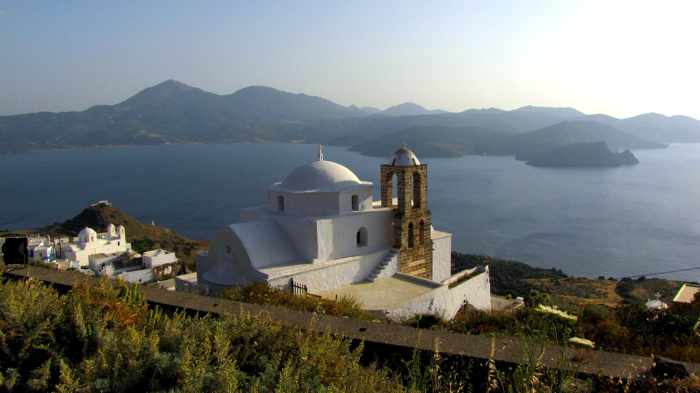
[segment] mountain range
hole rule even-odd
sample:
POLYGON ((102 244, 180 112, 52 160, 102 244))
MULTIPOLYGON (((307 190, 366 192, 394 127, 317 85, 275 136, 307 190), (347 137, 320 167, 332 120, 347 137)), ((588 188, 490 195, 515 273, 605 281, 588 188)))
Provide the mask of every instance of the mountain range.
POLYGON ((43 112, 0 117, 0 152, 16 152, 39 149, 89 146, 201 142, 210 143, 253 142, 290 142, 323 143, 348 146, 366 154, 380 154, 376 147, 362 149, 373 141, 392 142, 392 146, 402 142, 422 144, 436 156, 445 156, 475 153, 494 154, 523 154, 513 148, 513 143, 551 145, 549 138, 570 143, 605 141, 612 149, 661 147, 667 142, 700 142, 700 121, 689 117, 647 114, 625 119, 618 119, 604 115, 586 115, 572 108, 555 108, 528 106, 509 111, 497 109, 471 109, 456 113, 427 109, 414 103, 408 102, 385 109, 340 105, 324 98, 286 92, 263 86, 251 86, 226 95, 219 95, 172 80, 166 80, 114 105, 97 105, 83 111, 59 112, 43 112))

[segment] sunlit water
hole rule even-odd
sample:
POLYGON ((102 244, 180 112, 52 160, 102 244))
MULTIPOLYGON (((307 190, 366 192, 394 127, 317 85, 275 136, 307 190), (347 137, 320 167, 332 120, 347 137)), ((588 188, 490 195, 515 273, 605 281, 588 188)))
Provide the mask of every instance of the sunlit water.
MULTIPOLYGON (((435 226, 454 233, 453 249, 521 260, 542 267, 559 267, 569 274, 596 276, 622 276, 700 266, 700 144, 678 144, 667 149, 634 152, 642 163, 636 166, 605 169, 551 169, 530 167, 509 157, 488 157, 472 156, 455 159, 426 159, 429 166, 429 203, 435 226)), ((105 198, 140 220, 170 227, 190 237, 208 239, 221 227, 235 220, 241 208, 262 203, 268 185, 282 178, 296 166, 309 162, 315 156, 316 146, 283 144, 234 144, 230 145, 169 145, 32 152, 24 154, 0 156, 0 228, 23 228, 40 226, 72 217, 88 204, 105 198)), ((381 159, 365 157, 341 148, 327 147, 326 157, 350 167, 362 178, 377 183, 381 159)), ((700 271, 666 276, 700 281, 700 271)))

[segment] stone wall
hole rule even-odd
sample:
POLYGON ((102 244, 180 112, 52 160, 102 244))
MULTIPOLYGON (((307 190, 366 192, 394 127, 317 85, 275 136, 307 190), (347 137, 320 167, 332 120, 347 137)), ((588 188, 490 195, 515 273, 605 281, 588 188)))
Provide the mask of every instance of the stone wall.
POLYGON ((399 265, 400 272, 430 279, 433 274, 433 246, 431 236, 431 227, 432 221, 431 214, 427 207, 428 203, 427 165, 402 166, 381 165, 380 184, 382 206, 395 208, 393 227, 393 247, 400 250, 399 265), (394 206, 392 198, 393 187, 397 187, 398 204, 394 206), (393 184, 393 176, 396 176, 396 184, 393 184))

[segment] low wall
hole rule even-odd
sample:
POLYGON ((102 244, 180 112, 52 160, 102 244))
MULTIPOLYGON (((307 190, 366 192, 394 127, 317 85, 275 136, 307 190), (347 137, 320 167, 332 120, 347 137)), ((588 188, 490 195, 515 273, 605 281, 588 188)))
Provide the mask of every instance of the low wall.
MULTIPOLYGON (((387 316, 392 319, 397 320, 404 320, 420 314, 435 314, 447 320, 453 319, 465 302, 480 310, 491 311, 491 300, 489 271, 487 266, 485 271, 451 288, 446 283, 431 291, 414 299, 409 303, 404 304, 400 307, 393 309, 387 310, 387 316)), ((448 279, 447 282, 453 281, 448 279)))
MULTIPOLYGON (((207 313, 215 315, 249 315, 270 318, 279 325, 314 332, 325 332, 363 342, 365 350, 372 345, 383 349, 380 353, 390 357, 393 352, 404 350, 433 352, 437 347, 442 355, 486 361, 490 359, 507 364, 519 364, 523 362, 526 351, 531 350, 532 343, 513 337, 495 337, 461 334, 425 329, 418 329, 405 326, 321 315, 313 313, 293 311, 285 308, 236 302, 224 299, 143 286, 141 290, 148 304, 170 310, 185 311, 196 314, 207 313)), ((583 376, 603 377, 625 379, 634 378, 652 368, 652 358, 618 353, 570 348, 544 343, 540 360, 543 367, 571 371, 583 376)), ((97 280, 76 272, 64 272, 33 266, 8 266, 3 277, 11 279, 22 279, 30 277, 60 288, 70 288, 80 282, 97 280)), ((682 363, 689 372, 700 375, 700 363, 682 363)))
POLYGON ((279 277, 269 281, 269 285, 279 287, 288 285, 290 278, 293 278, 296 283, 307 285, 310 292, 316 293, 335 289, 339 287, 363 281, 374 271, 389 251, 387 250, 383 250, 367 255, 345 258, 339 261, 327 262, 318 262, 314 264, 314 267, 300 273, 295 273, 279 277))

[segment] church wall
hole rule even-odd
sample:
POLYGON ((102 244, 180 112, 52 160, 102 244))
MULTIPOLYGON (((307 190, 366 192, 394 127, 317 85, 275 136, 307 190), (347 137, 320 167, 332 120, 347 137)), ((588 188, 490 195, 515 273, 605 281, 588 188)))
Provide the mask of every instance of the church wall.
POLYGON ((359 201, 359 211, 372 210, 373 195, 371 186, 362 186, 364 187, 359 187, 353 190, 349 190, 339 193, 339 210, 340 214, 350 214, 354 213, 352 206, 352 196, 357 194, 359 201))
MULTIPOLYGON (((386 255, 389 250, 385 249, 370 254, 348 258, 346 260, 338 262, 331 262, 327 264, 319 263, 317 269, 294 275, 293 276, 295 282, 307 285, 310 293, 316 293, 335 289, 342 286, 364 281, 373 271, 386 255)), ((269 281, 271 286, 283 287, 288 285, 291 276, 285 276, 269 281)))
POLYGON ((318 258, 319 252, 319 244, 317 234, 318 230, 316 221, 311 219, 298 217, 292 217, 280 215, 272 217, 286 234, 289 238, 294 248, 301 259, 312 260, 318 258))
POLYGON ((336 259, 370 253, 383 249, 392 248, 392 226, 393 212, 389 210, 383 211, 367 211, 335 217, 327 220, 331 223, 318 232, 319 243, 324 245, 325 255, 319 255, 323 260, 336 259), (364 227, 367 231, 367 246, 357 247, 357 231, 364 227))
POLYGON ((268 202, 271 210, 286 215, 309 216, 314 216, 337 215, 339 211, 338 193, 327 193, 323 192, 313 193, 283 193, 270 191, 268 194, 269 198, 268 202), (284 197, 284 210, 282 213, 278 209, 278 196, 284 197))
POLYGON ((451 276, 451 243, 452 237, 451 234, 449 235, 437 238, 433 238, 433 253, 432 276, 432 281, 441 282, 447 279, 451 276))
POLYGON ((210 283, 210 279, 220 284, 231 285, 245 285, 256 281, 260 281, 260 273, 253 269, 250 261, 243 245, 235 234, 230 228, 227 228, 217 234, 215 238, 211 243, 207 252, 200 255, 197 259, 197 267, 199 283, 212 289, 221 285, 210 283))

